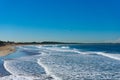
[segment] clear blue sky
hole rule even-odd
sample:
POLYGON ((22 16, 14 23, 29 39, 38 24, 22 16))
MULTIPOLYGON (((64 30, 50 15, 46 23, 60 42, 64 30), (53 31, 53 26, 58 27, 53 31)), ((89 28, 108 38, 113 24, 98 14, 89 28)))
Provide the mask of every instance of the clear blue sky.
POLYGON ((101 42, 118 39, 120 38, 120 0, 0 0, 0 40, 4 40, 21 41, 51 41, 80 42, 101 42))

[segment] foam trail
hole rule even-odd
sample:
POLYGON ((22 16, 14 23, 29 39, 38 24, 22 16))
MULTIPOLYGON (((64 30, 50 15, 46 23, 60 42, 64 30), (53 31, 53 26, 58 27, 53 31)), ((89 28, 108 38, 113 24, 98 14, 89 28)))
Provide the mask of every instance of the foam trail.
POLYGON ((38 60, 38 64, 44 68, 46 73, 48 73, 46 74, 51 76, 56 80, 63 80, 57 77, 51 72, 50 71, 45 65, 40 62, 40 60, 38 60))
POLYGON ((47 46, 36 46, 37 48, 42 49, 48 50, 51 51, 66 52, 72 52, 82 54, 95 54, 100 55, 111 58, 116 60, 120 60, 120 55, 118 54, 113 54, 101 52, 95 52, 89 51, 83 52, 77 49, 71 49, 67 46, 57 47, 59 46, 51 46, 53 47, 47 46))
POLYGON ((50 47, 46 46, 48 47, 44 46, 36 46, 37 48, 47 50, 52 51, 56 52, 54 51, 61 52, 72 52, 81 53, 79 50, 75 49, 71 49, 67 46, 58 47, 54 46, 50 47))
POLYGON ((114 54, 101 52, 86 52, 74 51, 74 52, 82 54, 86 54, 90 55, 94 54, 93 55, 95 54, 104 56, 112 59, 119 60, 120 60, 120 54, 114 54))
POLYGON ((17 59, 10 60, 6 60, 4 63, 4 68, 5 66, 6 70, 12 74, 12 76, 2 77, 4 78, 0 79, 1 80, 52 80, 54 79, 50 76, 46 75, 46 73, 43 67, 40 67, 42 66, 38 64, 36 59, 38 56, 39 58, 39 54, 37 57, 35 56, 30 56, 17 59), (10 79, 5 79, 8 78, 10 79))
POLYGON ((100 55, 114 59, 119 60, 120 60, 120 55, 118 54, 111 54, 100 52, 96 52, 96 54, 100 55))

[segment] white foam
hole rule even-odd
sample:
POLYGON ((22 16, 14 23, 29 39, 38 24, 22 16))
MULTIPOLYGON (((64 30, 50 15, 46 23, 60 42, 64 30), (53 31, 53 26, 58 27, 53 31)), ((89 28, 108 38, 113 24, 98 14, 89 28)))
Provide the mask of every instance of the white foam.
POLYGON ((12 76, 2 77, 4 78, 0 79, 1 80, 5 80, 3 79, 9 78, 15 80, 32 80, 36 79, 41 80, 45 80, 50 79, 48 80, 53 80, 53 78, 47 75, 46 72, 45 72, 43 67, 42 67, 38 64, 36 59, 40 56, 39 55, 37 56, 33 56, 23 57, 18 59, 8 60, 4 61, 4 66, 6 70, 12 74, 12 76), (17 79, 14 79, 15 76, 17 79), (30 78, 27 77, 32 77, 30 78))
POLYGON ((96 52, 96 54, 97 54, 111 58, 116 60, 120 60, 120 54, 113 54, 101 52, 96 52))
MULTIPOLYGON (((4 64, 5 67, 7 71, 9 71, 12 75, 1 78, 0 79, 1 80, 11 80, 9 79, 18 80, 35 80, 33 79, 40 80, 78 80, 90 79, 93 80, 100 80, 103 78, 104 80, 107 79, 112 79, 110 80, 118 79, 116 80, 120 79, 120 67, 119 69, 120 64, 119 59, 119 55, 115 54, 109 54, 101 52, 83 52, 79 50, 75 49, 71 49, 65 46, 61 46, 63 47, 57 45, 55 46, 43 46, 39 45, 41 46, 35 46, 37 49, 41 54, 33 56, 30 56, 22 58, 10 60, 6 60, 4 64), (92 54, 98 54, 96 55, 90 55, 92 54), (108 57, 110 58, 106 58, 106 57, 108 57), (115 60, 112 59, 117 59, 115 60), (103 57, 104 55, 105 57, 103 57), (100 56, 101 55, 103 56, 100 56)), ((28 50, 30 49, 32 48, 28 48, 28 50)), ((30 50, 33 51, 34 53, 34 50, 30 50)))
POLYGON ((23 76, 19 76, 9 75, 11 76, 7 76, 0 78, 0 80, 32 80, 34 79, 29 77, 23 76))
POLYGON ((48 67, 41 63, 39 59, 38 60, 38 65, 39 63, 41 67, 42 66, 45 70, 47 74, 48 75, 52 76, 55 80, 61 80, 61 79, 55 76, 48 68, 48 67))
POLYGON ((95 55, 95 54, 104 56, 112 59, 119 60, 120 60, 120 54, 115 54, 102 52, 98 52, 86 51, 87 52, 77 51, 78 50, 74 51, 74 52, 82 54, 91 55, 95 55))
POLYGON ((16 75, 18 76, 14 75, 9 75, 11 76, 5 76, 0 78, 0 80, 54 80, 50 78, 52 77, 47 78, 45 77, 38 77, 40 78, 36 77, 26 76, 20 76, 16 75))
POLYGON ((65 46, 60 47, 62 48, 69 49, 71 47, 65 46))
POLYGON ((71 52, 82 53, 76 49, 71 49, 67 46, 57 47, 59 46, 52 46, 52 48, 49 44, 49 46, 37 46, 37 48, 39 48, 41 50, 47 50, 45 51, 49 50, 47 51, 60 52, 71 52))
POLYGON ((120 54, 113 54, 102 52, 96 52, 88 51, 84 52, 76 49, 71 49, 67 46, 57 47, 59 46, 54 46, 50 47, 50 44, 48 48, 48 46, 41 47, 43 46, 38 47, 41 49, 44 49, 49 51, 53 51, 54 53, 54 51, 63 52, 72 52, 81 54, 85 54, 94 55, 95 54, 100 55, 111 58, 116 60, 120 60, 120 54))
MULTIPOLYGON (((113 66, 118 65, 118 62, 117 64, 115 63, 110 59, 105 59, 107 58, 100 56, 102 57, 91 55, 76 54, 74 55, 75 54, 70 54, 66 56, 63 54, 60 55, 59 53, 54 53, 54 52, 49 55, 43 55, 38 61, 38 63, 44 67, 46 71, 49 75, 55 75, 51 77, 57 77, 58 79, 65 80, 78 80, 82 79, 85 80, 83 79, 99 80, 103 78, 104 79, 111 79, 111 80, 116 78, 117 79, 120 77, 115 77, 118 76, 120 74, 118 69, 113 66), (115 70, 118 70, 117 74, 113 73, 110 73, 115 70), (105 69, 111 69, 109 73, 109 71, 105 71, 105 69), (112 76, 112 75, 116 75, 116 76, 112 76)), ((119 64, 120 66, 120 63, 119 64)))
POLYGON ((78 53, 89 55, 95 55, 95 54, 104 56, 112 59, 119 60, 120 60, 120 54, 115 54, 102 52, 96 52, 88 51, 84 52, 76 51, 78 53))

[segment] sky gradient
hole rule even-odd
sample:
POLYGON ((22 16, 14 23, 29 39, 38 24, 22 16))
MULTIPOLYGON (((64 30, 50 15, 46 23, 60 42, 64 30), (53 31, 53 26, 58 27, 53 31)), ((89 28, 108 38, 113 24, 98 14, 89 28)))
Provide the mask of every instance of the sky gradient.
POLYGON ((0 40, 20 41, 53 41, 72 42, 104 42, 115 41, 120 38, 120 0, 0 0, 0 40))

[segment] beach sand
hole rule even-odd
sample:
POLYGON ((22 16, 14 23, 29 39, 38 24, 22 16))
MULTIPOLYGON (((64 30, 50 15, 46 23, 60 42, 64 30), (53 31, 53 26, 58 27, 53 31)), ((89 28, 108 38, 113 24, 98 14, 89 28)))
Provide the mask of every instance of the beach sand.
POLYGON ((15 45, 11 44, 13 45, 10 45, 0 46, 0 56, 5 56, 15 51, 15 45))
POLYGON ((10 45, 0 46, 0 56, 5 56, 16 51, 15 47, 18 46, 31 45, 42 45, 40 44, 8 44, 10 45))

